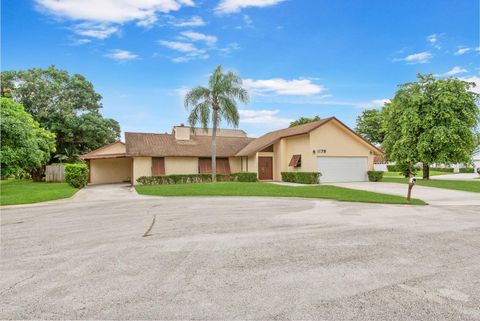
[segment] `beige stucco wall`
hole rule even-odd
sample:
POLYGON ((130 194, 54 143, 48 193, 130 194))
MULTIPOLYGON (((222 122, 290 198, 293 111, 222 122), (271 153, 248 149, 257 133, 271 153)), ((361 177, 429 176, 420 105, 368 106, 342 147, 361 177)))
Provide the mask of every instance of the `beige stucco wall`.
POLYGON ((316 129, 310 133, 310 156, 312 154, 316 165, 316 156, 368 156, 368 166, 369 170, 373 170, 373 165, 374 155, 371 153, 374 149, 354 134, 342 126, 337 124, 335 119, 316 129), (312 150, 325 149, 327 153, 317 154, 313 154, 312 150))
POLYGON ((121 153, 125 153, 126 151, 126 145, 120 142, 117 142, 113 144, 92 152, 89 154, 95 155, 114 154, 121 153))
POLYGON ((151 176, 151 171, 152 161, 151 157, 134 157, 133 160, 133 183, 134 185, 138 184, 136 180, 140 177, 143 176, 151 176))
POLYGON ((131 178, 132 160, 131 158, 115 158, 111 159, 94 159, 90 160, 90 184, 99 184, 112 183, 129 182, 131 178))
POLYGON ((198 174, 198 157, 165 157, 165 175, 180 174, 198 174))
POLYGON ((241 172, 241 158, 239 157, 229 157, 229 161, 230 169, 231 173, 236 173, 241 172))

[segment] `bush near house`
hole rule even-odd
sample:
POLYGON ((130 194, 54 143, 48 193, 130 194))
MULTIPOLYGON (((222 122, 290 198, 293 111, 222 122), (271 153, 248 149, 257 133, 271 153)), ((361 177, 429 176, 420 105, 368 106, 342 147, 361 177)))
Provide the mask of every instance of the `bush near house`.
POLYGON ((381 171, 369 171, 367 172, 368 176, 370 182, 378 182, 382 180, 383 178, 383 172, 381 171))
POLYGON ((321 175, 319 172, 281 172, 282 180, 282 181, 287 182, 299 183, 304 184, 317 184, 319 183, 319 179, 321 175))
POLYGON ((73 187, 77 188, 81 188, 87 185, 89 173, 87 165, 82 163, 83 164, 66 164, 65 167, 65 179, 67 183, 73 187))
POLYGON ((233 174, 237 177, 237 181, 240 182, 256 182, 257 180, 257 174, 253 172, 239 172, 241 173, 237 173, 233 174))
MULTIPOLYGON (((175 175, 153 176, 143 176, 138 178, 137 181, 140 184, 145 185, 168 184, 176 184, 199 183, 205 183, 212 182, 212 174, 188 174, 186 175, 175 175)), ((243 182, 256 182, 257 178, 256 173, 244 172, 246 173, 236 173, 228 175, 222 174, 217 174, 216 177, 217 181, 222 182, 230 182, 234 181, 243 182)))
POLYGON ((459 171, 461 173, 474 173, 474 168, 472 167, 466 167, 464 168, 460 168, 459 171))

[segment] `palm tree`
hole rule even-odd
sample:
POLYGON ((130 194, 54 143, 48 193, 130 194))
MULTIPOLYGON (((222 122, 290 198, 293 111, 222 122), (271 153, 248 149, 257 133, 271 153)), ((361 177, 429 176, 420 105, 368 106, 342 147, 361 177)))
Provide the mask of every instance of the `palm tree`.
POLYGON ((232 71, 227 72, 226 74, 222 73, 222 68, 219 64, 209 78, 209 82, 208 87, 199 86, 191 90, 186 94, 184 103, 187 110, 191 110, 188 120, 193 131, 198 122, 206 131, 211 118, 212 124, 212 181, 216 183, 216 133, 219 122, 223 119, 229 124, 238 127, 239 117, 236 100, 246 103, 249 99, 248 93, 245 89, 241 87, 242 81, 240 77, 232 71))

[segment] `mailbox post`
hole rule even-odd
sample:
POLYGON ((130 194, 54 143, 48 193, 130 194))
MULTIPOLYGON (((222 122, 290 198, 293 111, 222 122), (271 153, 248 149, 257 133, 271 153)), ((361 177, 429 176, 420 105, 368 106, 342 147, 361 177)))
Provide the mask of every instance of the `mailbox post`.
POLYGON ((409 179, 408 190, 407 197, 407 201, 410 201, 411 197, 411 191, 413 187, 416 183, 416 178, 415 178, 411 176, 409 179))

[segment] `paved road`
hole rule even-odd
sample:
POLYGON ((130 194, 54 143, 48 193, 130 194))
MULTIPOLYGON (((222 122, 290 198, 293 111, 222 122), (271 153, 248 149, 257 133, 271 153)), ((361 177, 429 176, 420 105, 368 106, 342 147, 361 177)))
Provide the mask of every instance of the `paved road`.
POLYGON ((480 212, 477 206, 397 206, 294 199, 248 198, 169 198, 142 197, 121 186, 105 186, 87 189, 70 201, 32 206, 2 209, 0 301, 0 319, 230 319, 405 320, 480 320, 480 212), (151 225, 153 214, 157 219, 148 237, 141 237, 151 225))
MULTIPOLYGON (((456 205, 461 206, 466 205, 475 206, 480 206, 480 194, 478 193, 460 191, 443 189, 421 186, 413 186, 412 193, 412 197, 421 199, 431 205, 435 205, 439 206, 444 205, 456 205)), ((376 182, 378 183, 366 182, 353 182, 349 183, 336 183, 333 185, 349 188, 369 191, 404 196, 406 196, 408 188, 407 184, 376 182)))

